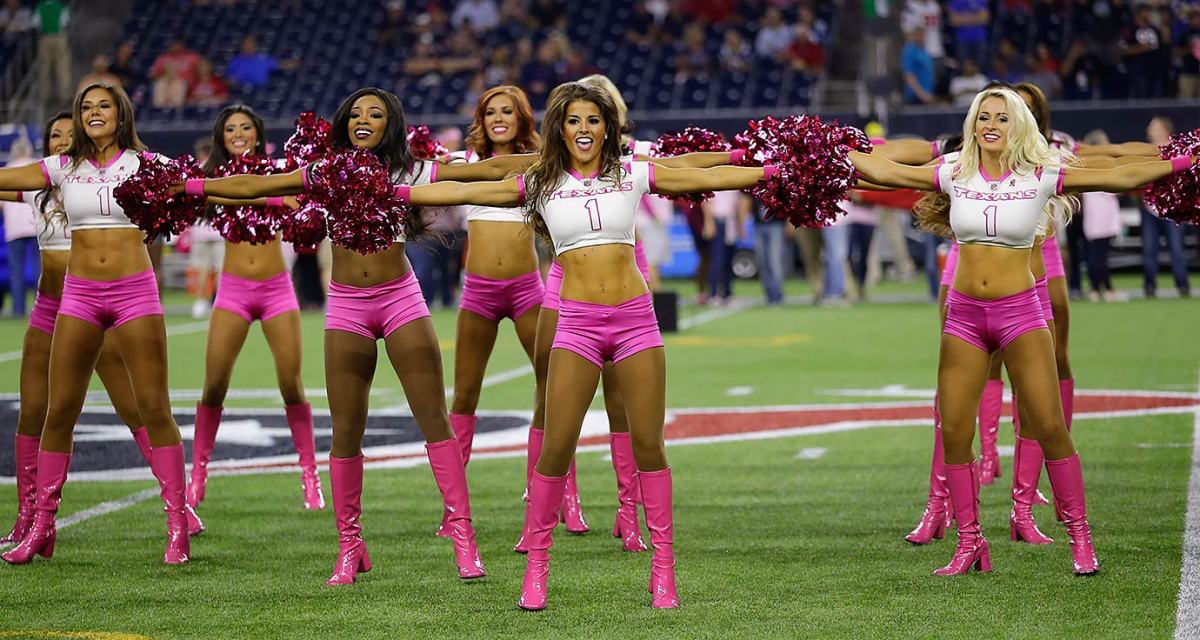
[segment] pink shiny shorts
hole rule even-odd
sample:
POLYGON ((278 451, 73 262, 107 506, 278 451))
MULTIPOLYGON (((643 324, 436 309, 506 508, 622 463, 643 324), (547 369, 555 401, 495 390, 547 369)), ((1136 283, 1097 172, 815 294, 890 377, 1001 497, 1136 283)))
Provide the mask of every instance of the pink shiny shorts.
POLYGON ((30 327, 41 331, 49 335, 53 335, 56 319, 61 303, 60 299, 38 292, 31 312, 29 323, 30 327))
POLYGON ((946 256, 941 276, 940 285, 945 286, 952 286, 958 259, 958 246, 957 242, 951 242, 950 249, 946 256))
POLYGON ((493 322, 497 322, 506 317, 516 320, 531 309, 541 304, 546 295, 539 271, 534 271, 515 278, 502 280, 466 273, 460 303, 460 309, 472 312, 493 322))
POLYGON ((296 295, 289 273, 283 272, 262 281, 243 278, 222 271, 214 305, 215 308, 219 308, 239 316, 249 324, 256 320, 266 321, 282 313, 299 309, 296 295))
POLYGON ((988 353, 1002 350, 1023 334, 1034 330, 1047 328, 1040 301, 1035 287, 1021 292, 993 300, 981 300, 961 293, 951 288, 947 296, 944 333, 954 336, 988 353))
POLYGON ((1066 275, 1060 248, 1056 239, 1052 237, 1047 237, 1042 245, 1043 257, 1045 268, 1045 275, 1047 279, 1064 278, 1066 275))
POLYGON ((552 349, 564 349, 574 352, 599 367, 609 360, 615 363, 645 350, 664 346, 654 311, 651 295, 647 293, 614 306, 603 305, 564 299, 560 302, 558 323, 552 349))
POLYGON ((1035 287, 1042 310, 1044 319, 1048 322, 1054 320, 1053 310, 1048 287, 1048 277, 1044 276, 1036 281, 1035 287))
POLYGON ((544 287, 544 294, 542 302, 542 308, 557 312, 560 305, 560 293, 563 277, 563 271, 561 266, 557 261, 553 261, 548 271, 544 287))
POLYGON ((360 288, 331 281, 327 298, 325 329, 347 331, 371 339, 385 338, 398 328, 410 322, 430 315, 415 274, 411 271, 400 278, 376 286, 360 288))
POLYGON ((144 316, 164 315, 156 279, 152 269, 140 273, 110 281, 99 281, 74 276, 68 273, 65 278, 64 287, 59 314, 79 318, 106 330, 144 316))

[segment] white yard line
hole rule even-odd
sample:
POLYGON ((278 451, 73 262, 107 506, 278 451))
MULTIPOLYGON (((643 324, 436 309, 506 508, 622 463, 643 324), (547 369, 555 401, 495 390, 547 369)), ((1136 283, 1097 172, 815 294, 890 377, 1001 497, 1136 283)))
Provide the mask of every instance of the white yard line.
MULTIPOLYGON (((101 503, 57 520, 56 529, 61 530, 82 523, 94 518, 119 511, 159 496, 159 488, 149 488, 116 500, 101 503)), ((0 546, 0 548, 7 548, 13 544, 0 546)))
MULTIPOLYGON (((1194 420, 1190 480, 1188 486, 1188 498, 1182 550, 1182 562, 1180 588, 1177 603, 1176 626, 1174 637, 1178 640, 1200 638, 1200 412, 1196 412, 1194 420)), ((1200 382, 1198 382, 1198 392, 1200 392, 1200 382)))

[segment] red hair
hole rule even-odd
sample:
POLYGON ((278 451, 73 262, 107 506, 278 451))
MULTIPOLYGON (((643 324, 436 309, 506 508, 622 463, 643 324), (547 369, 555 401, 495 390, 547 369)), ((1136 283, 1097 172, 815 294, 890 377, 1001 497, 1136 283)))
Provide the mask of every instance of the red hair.
POLYGON ((524 91, 518 87, 511 85, 501 85, 487 90, 480 97, 474 112, 473 120, 469 126, 466 144, 467 148, 485 158, 492 155, 494 144, 487 135, 484 120, 488 104, 495 97, 501 95, 508 96, 513 102, 518 122, 518 130, 513 142, 515 153, 526 153, 538 151, 541 143, 540 136, 536 130, 532 107, 524 91))

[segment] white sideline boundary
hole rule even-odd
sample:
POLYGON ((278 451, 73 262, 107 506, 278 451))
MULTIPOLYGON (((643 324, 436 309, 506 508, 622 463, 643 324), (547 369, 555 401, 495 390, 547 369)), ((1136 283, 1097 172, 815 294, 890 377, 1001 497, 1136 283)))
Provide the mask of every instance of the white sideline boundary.
MULTIPOLYGON (((116 500, 103 502, 57 520, 56 529, 61 530, 97 517, 125 509, 158 496, 160 491, 154 487, 137 492, 116 500)), ((16 544, 0 545, 0 549, 6 549, 16 544)))
MULTIPOLYGON (((1196 412, 1194 421, 1191 466, 1182 550, 1182 560, 1180 586, 1177 604, 1175 639, 1180 640, 1200 638, 1200 412, 1196 412)), ((1200 380, 1197 386, 1200 393, 1200 380)))

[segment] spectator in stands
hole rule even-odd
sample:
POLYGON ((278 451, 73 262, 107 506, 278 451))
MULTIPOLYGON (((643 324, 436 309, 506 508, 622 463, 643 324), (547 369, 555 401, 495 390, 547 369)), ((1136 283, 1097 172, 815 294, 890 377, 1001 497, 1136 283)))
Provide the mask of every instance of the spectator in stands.
POLYGON ((494 0, 459 0, 451 16, 451 23, 456 28, 461 28, 465 26, 478 34, 486 32, 496 27, 500 21, 500 12, 494 0))
POLYGON ((11 42, 34 29, 33 12, 27 7, 23 6, 21 0, 6 0, 4 8, 0 8, 0 29, 4 34, 5 40, 11 42))
POLYGON ((820 230, 823 245, 822 256, 822 264, 824 276, 820 303, 825 307, 840 308, 849 306, 846 283, 846 263, 848 255, 849 226, 844 215, 831 225, 820 230))
POLYGON ((226 75, 230 81, 245 88, 257 88, 264 87, 268 84, 270 74, 277 69, 296 68, 297 61, 280 61, 267 53, 259 51, 255 37, 251 35, 244 38, 241 44, 239 54, 230 60, 226 67, 226 75))
POLYGON ((625 40, 630 44, 642 46, 650 46, 658 41, 658 25, 654 15, 649 10, 647 2, 637 2, 633 4, 631 16, 625 22, 625 40))
POLYGON ((1136 9, 1133 26, 1126 28, 1122 35, 1123 56, 1128 69, 1129 98, 1162 98, 1165 81, 1165 73, 1169 63, 1169 48, 1161 30, 1151 23, 1151 9, 1143 4, 1136 9))
POLYGON ((753 205, 754 231, 754 246, 760 281, 763 287, 767 305, 781 305, 784 299, 783 284, 786 273, 786 253, 787 223, 783 220, 767 217, 765 209, 756 200, 753 205))
POLYGON ((682 3, 683 9, 688 15, 692 16, 705 24, 715 25, 724 24, 730 22, 737 7, 737 0, 684 0, 682 3))
POLYGON ((846 211, 845 221, 847 237, 848 257, 852 274, 857 286, 859 300, 866 300, 866 285, 870 248, 879 217, 874 205, 858 200, 856 193, 852 192, 850 202, 845 203, 844 207, 846 211))
POLYGON ((537 23, 529 13, 526 4, 523 0, 504 0, 500 8, 500 22, 489 34, 491 42, 497 45, 511 43, 523 37, 529 37, 536 31, 537 23))
POLYGON ((1178 97, 1195 99, 1200 97, 1200 6, 1194 5, 1187 9, 1187 22, 1185 27, 1181 29, 1177 41, 1179 43, 1178 50, 1180 61, 1180 70, 1178 92, 1178 97))
POLYGON ((807 25, 810 33, 812 40, 824 47, 829 43, 829 26, 826 21, 818 17, 811 6, 803 4, 799 6, 797 23, 807 25))
POLYGON ((1062 80, 1064 100, 1082 100, 1091 99, 1095 93, 1097 78, 1099 71, 1099 63, 1097 58, 1089 49, 1082 37, 1076 37, 1072 42, 1060 66, 1060 75, 1062 80))
MULTIPOLYGON (((1114 194, 1098 192, 1080 194, 1083 231, 1086 240, 1087 262, 1087 270, 1092 290, 1088 297, 1093 301, 1126 301, 1126 297, 1113 289, 1108 264, 1108 255, 1112 240, 1120 234, 1121 228, 1118 197, 1114 194)), ((1087 145, 1105 145, 1110 143, 1107 136, 1102 130, 1096 130, 1087 134, 1083 140, 1087 145)))
MULTIPOLYGON (((1190 287, 1183 245, 1184 227, 1172 221, 1158 217, 1157 212, 1142 200, 1141 205, 1141 230, 1143 245, 1144 292, 1147 298, 1155 298, 1159 263, 1159 238, 1165 240, 1169 254, 1176 287, 1180 297, 1190 297, 1190 287)), ((1166 144, 1174 130, 1170 119, 1161 116, 1152 119, 1147 128, 1147 141, 1156 146, 1166 144)))
MULTIPOLYGON (((676 83, 682 83, 692 79, 701 79, 707 77, 713 65, 713 61, 706 46, 704 26, 694 21, 685 28, 681 42, 676 47, 676 83)), ((583 77, 575 74, 568 74, 568 77, 583 77)))
POLYGON ((599 69, 586 60, 584 50, 579 47, 570 47, 566 56, 566 62, 561 73, 564 78, 580 78, 599 73, 599 69))
MULTIPOLYGON (((506 45, 501 45, 491 49, 491 56, 483 72, 485 88, 507 84, 517 84, 520 69, 514 47, 506 45)), ((474 102, 464 99, 464 106, 469 109, 473 109, 474 102)))
POLYGON ((177 69, 172 66, 166 66, 154 82, 152 93, 152 105, 157 108, 164 109, 178 108, 185 105, 188 93, 189 85, 178 73, 177 69))
POLYGON ((113 85, 117 85, 121 84, 121 79, 111 72, 111 59, 105 54, 98 54, 93 57, 90 71, 84 75, 76 89, 77 90, 94 83, 100 83, 113 85))
POLYGON ((67 28, 70 16, 67 3, 62 0, 40 0, 34 8, 33 23, 39 34, 38 55, 41 67, 40 78, 40 85, 46 97, 64 102, 72 98, 71 88, 72 78, 71 64, 72 60, 67 35, 67 28), (55 84, 50 83, 51 74, 55 79, 55 84), (54 94, 48 92, 56 90, 54 94))
POLYGON ((924 38, 923 28, 919 27, 906 34, 906 42, 901 55, 901 65, 905 102, 909 104, 930 104, 935 102, 934 89, 934 72, 932 60, 923 48, 924 38))
POLYGON ((419 86, 439 85, 442 81, 440 73, 442 58, 435 49, 433 44, 434 38, 429 34, 424 34, 417 43, 412 52, 405 61, 404 70, 405 75, 416 81, 419 86))
POLYGON ((534 0, 529 13, 533 18, 538 32, 544 32, 550 29, 555 29, 559 31, 565 31, 567 15, 566 3, 562 0, 534 0))
POLYGON ((199 54, 188 48, 185 40, 181 37, 175 37, 168 50, 157 57, 151 67, 149 76, 157 82, 168 70, 173 71, 174 75, 185 83, 184 93, 186 97, 186 85, 194 80, 197 66, 200 60, 199 54))
POLYGON ((229 100, 229 91, 224 81, 214 73, 211 63, 206 59, 201 59, 200 63, 197 68, 197 75, 196 80, 189 89, 187 100, 188 104, 195 106, 222 106, 229 100))
POLYGON ((751 199, 740 191, 720 191, 701 205, 703 216, 702 236, 710 245, 710 254, 708 280, 709 302, 719 305, 728 303, 732 297, 733 257, 738 242, 742 236, 746 219, 750 212, 751 199))
POLYGON ((981 73, 977 63, 971 59, 963 60, 961 74, 951 80, 949 87, 950 96, 954 104, 960 106, 969 106, 978 92, 982 90, 989 81, 987 77, 981 73))
POLYGON ((118 45, 109 69, 112 74, 118 78, 119 82, 126 92, 132 95, 136 86, 142 81, 141 75, 134 65, 135 61, 134 55, 135 51, 134 46, 131 42, 127 41, 118 45))
MULTIPOLYGON (((816 39, 809 24, 800 21, 795 27, 793 39, 787 50, 785 58, 792 70, 815 77, 823 73, 825 62, 824 48, 816 39)), ((931 73, 932 77, 932 63, 930 63, 931 73)))
POLYGON ((1046 94, 1047 98, 1054 100, 1060 98, 1062 94, 1062 85, 1058 70, 1058 65, 1044 45, 1038 45, 1036 55, 1031 55, 1026 58, 1026 71, 1023 77, 1023 81, 1036 85, 1046 94))
POLYGON ((718 57, 721 70, 727 73, 746 73, 750 70, 752 62, 751 49, 740 32, 735 29, 728 29, 725 33, 718 57))
POLYGON ((924 29, 925 38, 923 42, 923 46, 926 52, 933 61, 936 67, 942 67, 945 51, 942 36, 942 7, 938 0, 906 0, 901 20, 901 26, 905 33, 920 27, 924 29))
MULTIPOLYGON (((35 221, 35 211, 29 203, 3 202, 4 237, 7 247, 9 282, 9 291, 13 298, 12 317, 23 318, 26 314, 26 283, 37 283, 40 267, 40 258, 35 221), (32 278, 27 280, 27 273, 32 270, 32 278)), ((27 139, 21 137, 11 146, 8 167, 24 166, 35 162, 33 155, 33 147, 27 139)))
POLYGON ((521 72, 521 85, 527 93, 532 103, 539 107, 543 105, 550 90, 559 84, 562 78, 560 67, 561 57, 559 53, 559 43, 553 39, 547 39, 538 46, 535 59, 524 66, 521 72))
POLYGON ((771 7, 764 15, 755 40, 755 52, 758 57, 763 58, 776 59, 783 55, 791 44, 793 31, 784 21, 782 12, 777 7, 771 7))
POLYGON ((385 49, 400 48, 405 43, 407 30, 410 26, 409 20, 404 11, 404 0, 389 0, 385 7, 386 11, 383 25, 379 29, 376 36, 376 41, 379 46, 385 49))
POLYGON ((987 50, 988 28, 991 18, 987 0, 950 0, 948 4, 949 22, 954 27, 955 37, 956 57, 960 60, 972 59, 982 66, 985 62, 987 50))

